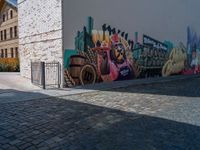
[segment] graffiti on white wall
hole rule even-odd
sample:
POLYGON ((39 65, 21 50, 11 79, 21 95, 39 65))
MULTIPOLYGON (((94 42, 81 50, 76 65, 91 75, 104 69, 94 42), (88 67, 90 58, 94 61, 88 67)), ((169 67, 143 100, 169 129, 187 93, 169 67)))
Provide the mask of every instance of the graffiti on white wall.
POLYGON ((173 43, 169 41, 163 42, 155 39, 150 36, 143 34, 143 41, 138 43, 138 34, 139 33, 135 32, 135 39, 129 39, 129 34, 107 24, 103 24, 101 29, 94 29, 94 21, 92 17, 88 17, 88 21, 87 26, 83 27, 83 31, 78 31, 75 40, 75 50, 65 50, 65 56, 68 56, 64 59, 65 65, 65 79, 68 86, 91 84, 99 82, 110 82, 120 80, 125 80, 137 78, 143 78, 159 76, 168 76, 176 74, 192 74, 200 72, 199 61, 198 48, 200 48, 200 37, 198 37, 196 33, 192 32, 190 28, 188 28, 188 38, 187 49, 182 42, 177 47, 173 48, 173 43), (191 52, 191 62, 188 63, 188 56, 191 52))
POLYGON ((200 37, 196 31, 191 27, 187 27, 187 45, 188 61, 189 65, 191 69, 192 69, 195 74, 200 72, 200 37))

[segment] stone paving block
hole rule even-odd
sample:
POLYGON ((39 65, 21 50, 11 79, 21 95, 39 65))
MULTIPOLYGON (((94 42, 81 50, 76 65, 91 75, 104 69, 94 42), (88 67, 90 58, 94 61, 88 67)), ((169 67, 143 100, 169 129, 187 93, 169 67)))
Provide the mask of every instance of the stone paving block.
POLYGON ((21 142, 22 141, 17 139, 8 143, 11 145, 15 145, 21 142))
POLYGON ((5 145, 0 145, 0 149, 7 150, 9 149, 10 145, 8 144, 3 144, 5 145))
POLYGON ((20 150, 24 150, 28 148, 29 147, 33 146, 31 145, 33 144, 27 142, 25 143, 20 145, 19 148, 20 150))
POLYGON ((39 147, 38 150, 49 150, 49 148, 47 147, 39 147))
POLYGON ((26 148, 26 150, 36 150, 38 149, 34 146, 29 146, 31 147, 26 148))
POLYGON ((194 79, 183 82, 171 82, 166 83, 124 88, 107 91, 102 91, 78 95, 67 96, 60 98, 53 98, 28 101, 23 101, 0 105, 0 120, 6 120, 0 126, 0 149, 12 142, 13 146, 9 144, 9 148, 28 149, 70 149, 99 149, 133 149, 131 148, 140 149, 181 149, 185 147, 189 149, 200 149, 199 140, 200 142, 200 121, 199 117, 200 99, 200 85, 199 87, 200 79, 194 79))

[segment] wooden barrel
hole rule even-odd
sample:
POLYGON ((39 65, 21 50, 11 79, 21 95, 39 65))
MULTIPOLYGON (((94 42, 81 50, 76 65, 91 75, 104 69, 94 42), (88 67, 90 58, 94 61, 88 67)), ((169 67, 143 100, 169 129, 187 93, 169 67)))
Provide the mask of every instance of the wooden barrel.
POLYGON ((85 57, 81 55, 74 55, 70 57, 70 64, 73 65, 81 65, 81 66, 85 64, 86 60, 86 57, 85 57))
POLYGON ((79 78, 82 67, 86 64, 86 57, 85 57, 81 55, 73 55, 70 57, 70 61, 69 70, 71 76, 75 82, 76 85, 80 85, 80 80, 79 78))
POLYGON ((82 65, 75 65, 71 64, 69 67, 69 71, 71 76, 73 77, 71 78, 75 78, 79 77, 81 71, 82 65))

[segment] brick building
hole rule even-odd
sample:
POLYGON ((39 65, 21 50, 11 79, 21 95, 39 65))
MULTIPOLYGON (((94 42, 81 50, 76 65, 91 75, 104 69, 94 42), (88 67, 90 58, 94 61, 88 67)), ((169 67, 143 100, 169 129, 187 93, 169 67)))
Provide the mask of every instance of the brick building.
POLYGON ((1 10, 0 17, 0 57, 3 58, 13 58, 18 57, 18 19, 17 4, 17 0, 1 0, 0 3, 0 12, 1 10))

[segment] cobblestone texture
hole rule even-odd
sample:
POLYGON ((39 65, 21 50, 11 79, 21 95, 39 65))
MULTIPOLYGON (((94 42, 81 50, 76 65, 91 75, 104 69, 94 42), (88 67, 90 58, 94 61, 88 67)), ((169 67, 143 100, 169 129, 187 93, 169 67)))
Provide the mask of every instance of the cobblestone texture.
POLYGON ((0 149, 10 150, 21 149, 32 150, 36 149, 43 150, 49 149, 56 150, 56 149, 73 150, 85 149, 90 150, 130 150, 134 149, 139 150, 164 149, 168 150, 181 149, 195 150, 200 149, 200 117, 199 113, 200 103, 200 79, 192 79, 181 82, 173 82, 138 86, 119 89, 112 91, 103 91, 78 95, 69 96, 60 98, 53 98, 20 102, 6 103, 0 105, 0 149))

